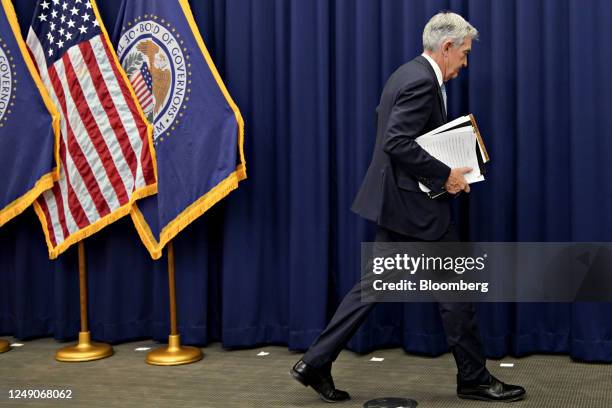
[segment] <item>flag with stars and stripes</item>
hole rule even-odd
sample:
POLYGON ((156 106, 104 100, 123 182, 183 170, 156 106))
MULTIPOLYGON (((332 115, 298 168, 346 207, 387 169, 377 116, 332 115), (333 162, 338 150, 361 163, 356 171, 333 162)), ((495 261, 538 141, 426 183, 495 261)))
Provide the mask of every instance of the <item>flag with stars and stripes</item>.
POLYGON ((132 209, 131 216, 141 239, 154 259, 159 258, 165 245, 192 222, 238 187, 239 182, 246 178, 246 166, 243 148, 244 134, 244 122, 239 110, 231 97, 215 67, 197 27, 187 0, 123 0, 113 37, 119 59, 128 76, 143 81, 135 84, 141 102, 154 126, 154 137, 159 178, 157 195, 139 201, 132 209))
POLYGON ((42 80, 61 116, 59 146, 60 170, 59 180, 35 202, 35 208, 43 226, 51 258, 55 258, 70 246, 130 212, 134 200, 156 193, 156 179, 151 130, 112 48, 94 0, 38 0, 28 34, 27 45, 33 56, 42 80))
POLYGON ((146 63, 143 63, 140 69, 135 72, 130 78, 133 87, 137 98, 140 102, 143 110, 148 117, 148 112, 152 112, 154 104, 154 96, 152 92, 152 77, 150 72, 146 63))
POLYGON ((59 115, 45 90, 34 66, 22 37, 11 0, 0 0, 0 169, 0 227, 27 209, 44 191, 50 188, 59 177, 58 154, 56 147, 56 140, 59 136, 59 115))

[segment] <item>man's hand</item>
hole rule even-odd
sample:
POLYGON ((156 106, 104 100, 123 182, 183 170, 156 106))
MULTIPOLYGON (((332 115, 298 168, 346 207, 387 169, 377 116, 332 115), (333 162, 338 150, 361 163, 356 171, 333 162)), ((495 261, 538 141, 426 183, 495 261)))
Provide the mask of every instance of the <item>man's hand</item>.
POLYGON ((469 193, 470 189, 469 185, 465 179, 464 175, 471 172, 473 168, 467 167, 463 167, 459 168, 452 168, 450 174, 445 184, 445 188, 448 193, 452 194, 456 194, 462 191, 469 193))

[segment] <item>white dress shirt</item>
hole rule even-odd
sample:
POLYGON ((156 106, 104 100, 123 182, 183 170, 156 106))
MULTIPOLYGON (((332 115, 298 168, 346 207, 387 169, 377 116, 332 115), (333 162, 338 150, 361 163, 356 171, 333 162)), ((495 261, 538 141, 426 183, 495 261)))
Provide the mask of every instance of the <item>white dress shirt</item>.
POLYGON ((443 78, 441 70, 437 63, 428 55, 424 53, 423 52, 422 56, 427 59, 433 68, 437 79, 440 86, 444 85, 443 84, 443 78))

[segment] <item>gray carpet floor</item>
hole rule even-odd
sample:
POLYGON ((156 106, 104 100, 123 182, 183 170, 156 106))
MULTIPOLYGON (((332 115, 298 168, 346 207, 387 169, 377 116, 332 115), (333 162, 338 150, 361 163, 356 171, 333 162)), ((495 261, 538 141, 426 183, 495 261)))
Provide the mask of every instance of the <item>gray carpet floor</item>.
MULTIPOLYGON (((291 378, 287 371, 302 356, 279 346, 227 352, 217 344, 204 348, 205 358, 196 364, 170 367, 156 367, 143 363, 147 351, 135 351, 140 347, 157 347, 150 341, 122 344, 115 347, 115 355, 107 359, 85 363, 62 363, 54 361, 54 352, 63 345, 51 339, 28 341, 0 356, 0 407, 44 406, 55 407, 207 407, 215 408, 234 407, 332 407, 318 399, 311 389, 303 387, 291 378), (72 390, 71 400, 10 399, 9 390, 72 390)), ((333 407, 361 407, 365 401, 378 397, 392 396, 413 398, 419 402, 419 408, 474 407, 553 407, 612 408, 612 365, 576 363, 565 356, 538 355, 519 359, 490 360, 488 364, 490 371, 504 381, 521 384, 527 388, 528 396, 525 400, 509 404, 467 401, 458 399, 455 394, 455 367, 450 353, 434 359, 406 354, 401 349, 386 349, 363 355, 344 351, 334 366, 333 374, 338 387, 351 392, 352 400, 333 407), (515 363, 513 368, 500 367, 500 363, 515 363), (371 361, 372 357, 384 358, 382 362, 371 361)))

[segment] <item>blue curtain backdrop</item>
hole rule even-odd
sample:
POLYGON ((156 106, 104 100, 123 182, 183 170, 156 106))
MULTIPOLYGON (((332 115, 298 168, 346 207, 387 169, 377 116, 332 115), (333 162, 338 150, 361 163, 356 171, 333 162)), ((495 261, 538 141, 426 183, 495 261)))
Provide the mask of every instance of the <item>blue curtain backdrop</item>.
MULTIPOLYGON (((481 38, 474 46, 468 70, 448 87, 450 116, 475 113, 493 159, 488 178, 458 203, 463 235, 475 241, 612 241, 612 173, 609 156, 612 151, 612 83, 608 80, 612 57, 609 47, 612 3, 607 0, 528 0, 506 1, 472 0, 200 0, 191 2, 196 20, 218 67, 246 120, 246 150, 249 179, 231 196, 182 233, 176 241, 179 328, 186 343, 203 345, 218 340, 228 349, 278 343, 293 349, 305 349, 323 328, 341 298, 358 278, 359 242, 372 238, 372 228, 348 210, 369 162, 375 135, 375 108, 384 82, 393 70, 421 52, 421 30, 429 17, 444 8, 464 15, 480 30, 481 38)), ((151 262, 130 221, 125 218, 85 242, 88 260, 90 328, 95 339, 115 343, 144 338, 166 341, 169 330, 166 261, 151 262)), ((62 340, 73 339, 79 328, 77 264, 76 250, 70 250, 56 262, 48 261, 41 228, 32 210, 0 229, 0 334, 26 339, 45 335, 62 340)), ((566 353, 580 360, 612 362, 612 304, 478 304, 479 321, 489 357, 545 352, 566 353)), ((432 304, 380 304, 349 346, 360 353, 384 346, 401 346, 407 351, 436 356, 447 349, 436 307, 432 304)), ((120 0, 98 1, 108 29, 113 27, 120 0)), ((24 33, 32 15, 34 0, 14 1, 24 33)))

